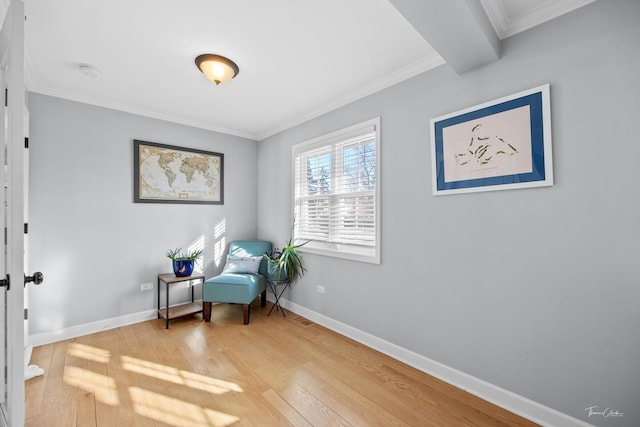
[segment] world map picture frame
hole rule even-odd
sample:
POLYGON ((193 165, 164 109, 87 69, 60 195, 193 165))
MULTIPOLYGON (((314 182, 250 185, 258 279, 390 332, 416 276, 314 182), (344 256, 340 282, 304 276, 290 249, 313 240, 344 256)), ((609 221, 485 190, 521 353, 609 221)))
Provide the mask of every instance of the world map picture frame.
POLYGON ((534 88, 438 117, 431 120, 432 191, 434 195, 439 195, 545 186, 553 186, 553 174, 551 140, 551 125, 549 83, 534 88))
POLYGON ((134 203, 169 203, 192 204, 224 204, 224 154, 215 152, 139 140, 134 140, 133 148, 134 160, 134 203))

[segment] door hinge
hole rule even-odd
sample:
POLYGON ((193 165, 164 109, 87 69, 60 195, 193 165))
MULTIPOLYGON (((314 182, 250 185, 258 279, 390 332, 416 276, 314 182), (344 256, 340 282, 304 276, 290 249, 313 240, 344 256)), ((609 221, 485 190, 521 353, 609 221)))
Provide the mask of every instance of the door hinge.
POLYGON ((7 273, 6 278, 2 279, 0 279, 0 287, 6 287, 8 291, 9 289, 10 291, 10 277, 7 273))
POLYGON ((24 223, 24 234, 28 234, 28 223, 24 223))
POLYGON ((8 105, 8 88, 5 88, 5 107, 9 106, 8 105))
POLYGON ((28 320, 28 308, 25 308, 24 311, 24 320, 28 320))
POLYGON ((28 149, 29 147, 29 138, 27 137, 25 137, 25 147, 23 148, 28 149))

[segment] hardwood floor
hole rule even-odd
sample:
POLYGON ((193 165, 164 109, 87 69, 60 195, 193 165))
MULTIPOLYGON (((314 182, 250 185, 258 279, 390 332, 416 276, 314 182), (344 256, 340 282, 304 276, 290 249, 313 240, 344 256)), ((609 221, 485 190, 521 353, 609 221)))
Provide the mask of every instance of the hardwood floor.
POLYGON ((164 329, 164 320, 154 320, 35 348, 30 362, 45 369, 45 375, 26 381, 26 426, 40 427, 97 426, 338 426, 535 426, 530 422, 290 312, 285 319, 276 311, 266 317, 270 304, 261 309, 258 301, 252 305, 250 325, 242 325, 242 306, 222 304, 213 307, 212 323, 204 323, 200 315, 172 321, 169 330, 164 329))

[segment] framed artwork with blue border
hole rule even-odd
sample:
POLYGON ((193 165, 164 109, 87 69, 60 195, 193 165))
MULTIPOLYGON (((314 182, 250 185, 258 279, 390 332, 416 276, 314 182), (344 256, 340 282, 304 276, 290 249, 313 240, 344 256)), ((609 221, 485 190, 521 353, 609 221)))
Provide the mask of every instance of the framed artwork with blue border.
POLYGON ((435 118, 431 120, 431 134, 433 194, 438 195, 547 186, 553 186, 549 84, 541 86, 435 118))

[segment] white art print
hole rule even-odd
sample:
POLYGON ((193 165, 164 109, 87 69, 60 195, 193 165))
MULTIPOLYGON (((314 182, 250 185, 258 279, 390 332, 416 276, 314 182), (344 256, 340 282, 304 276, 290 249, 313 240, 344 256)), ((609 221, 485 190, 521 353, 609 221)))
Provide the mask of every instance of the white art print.
POLYGON ((480 178, 532 172, 531 149, 530 115, 529 105, 451 126, 443 129, 443 151, 445 167, 445 182, 450 182, 480 178))

